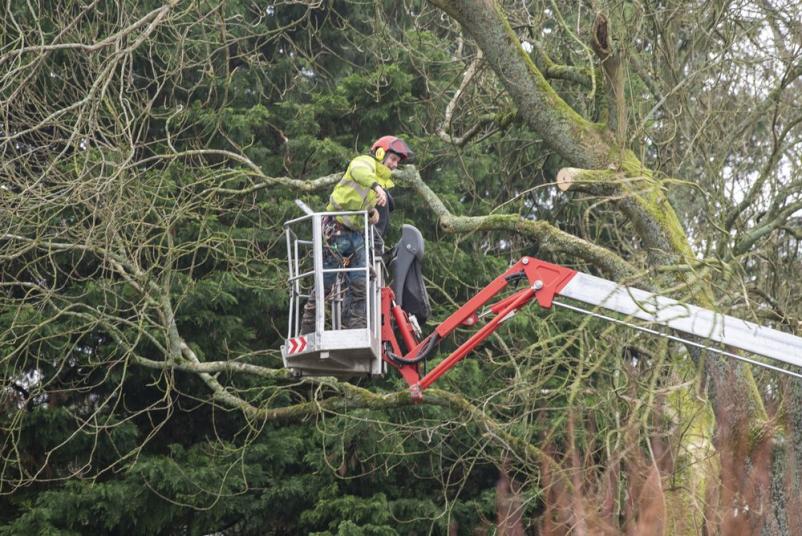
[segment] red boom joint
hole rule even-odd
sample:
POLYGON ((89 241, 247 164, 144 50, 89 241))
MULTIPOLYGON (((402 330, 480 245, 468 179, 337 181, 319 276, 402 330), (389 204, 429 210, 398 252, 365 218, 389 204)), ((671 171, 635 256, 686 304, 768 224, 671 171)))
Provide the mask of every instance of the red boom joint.
POLYGON ((502 322, 525 305, 534 297, 542 308, 550 308, 554 297, 575 275, 576 271, 530 257, 524 257, 495 279, 439 325, 430 336, 416 344, 406 315, 392 302, 393 296, 391 289, 382 289, 382 319, 383 359, 399 370, 409 385, 412 399, 418 401, 422 399, 422 392, 492 334, 502 322), (439 341, 451 334, 457 327, 475 325, 478 318, 478 311, 509 285, 523 280, 527 281, 528 287, 502 299, 488 308, 494 317, 421 379, 419 375, 417 364, 427 358, 439 341), (395 325, 407 349, 407 353, 400 358, 400 346, 390 320, 395 320, 395 325))

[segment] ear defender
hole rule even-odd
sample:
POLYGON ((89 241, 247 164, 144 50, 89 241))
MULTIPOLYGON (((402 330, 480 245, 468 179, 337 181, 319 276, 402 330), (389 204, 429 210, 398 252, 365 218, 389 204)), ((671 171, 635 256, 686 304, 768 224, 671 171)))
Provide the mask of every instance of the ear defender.
POLYGON ((376 149, 375 154, 375 158, 381 162, 384 158, 386 153, 384 149, 380 147, 376 149))

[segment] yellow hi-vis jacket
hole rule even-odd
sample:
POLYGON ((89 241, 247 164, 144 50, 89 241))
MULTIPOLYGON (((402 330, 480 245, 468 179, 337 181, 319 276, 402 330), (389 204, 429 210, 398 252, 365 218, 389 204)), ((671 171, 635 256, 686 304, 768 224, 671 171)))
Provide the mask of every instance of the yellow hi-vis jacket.
MULTIPOLYGON (((387 191, 394 186, 390 169, 378 161, 372 155, 361 155, 352 160, 343 176, 334 189, 326 209, 328 211, 350 211, 365 210, 369 211, 376 207, 377 195, 373 189, 377 183, 387 191)), ((363 218, 358 215, 349 215, 347 216, 338 216, 336 220, 352 230, 362 230, 363 218)))

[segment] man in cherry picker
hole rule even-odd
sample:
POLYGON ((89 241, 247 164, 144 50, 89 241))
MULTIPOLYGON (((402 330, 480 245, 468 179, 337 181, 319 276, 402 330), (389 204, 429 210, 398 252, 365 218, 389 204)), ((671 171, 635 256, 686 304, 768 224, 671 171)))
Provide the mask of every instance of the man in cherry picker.
MULTIPOLYGON (((382 136, 371 146, 371 154, 358 156, 351 161, 345 173, 332 192, 326 211, 351 211, 368 210, 370 224, 382 226, 382 233, 386 229, 391 199, 387 191, 394 186, 390 173, 402 162, 411 157, 412 151, 402 139, 394 136, 382 136)), ((367 256, 364 241, 363 217, 358 214, 326 219, 324 226, 324 238, 323 267, 328 269, 348 266, 352 268, 366 266, 367 256)), ((364 271, 345 272, 346 292, 343 305, 342 328, 366 328, 366 297, 367 291, 364 271)), ((313 289, 305 306, 301 326, 301 334, 315 332, 315 294, 313 289)), ((324 293, 328 295, 337 273, 324 273, 324 293)))

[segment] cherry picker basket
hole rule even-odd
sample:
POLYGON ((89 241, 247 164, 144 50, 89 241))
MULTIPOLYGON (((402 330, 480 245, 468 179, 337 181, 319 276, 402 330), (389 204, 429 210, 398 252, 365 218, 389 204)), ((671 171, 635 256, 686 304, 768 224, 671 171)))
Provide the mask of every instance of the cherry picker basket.
POLYGON ((301 201, 295 201, 307 214, 284 223, 286 237, 289 273, 289 314, 287 339, 281 349, 285 367, 300 376, 327 376, 346 377, 383 375, 386 371, 386 365, 381 356, 381 323, 380 298, 385 276, 381 255, 376 252, 376 238, 373 226, 368 223, 367 211, 337 212, 314 212, 301 201), (324 234, 324 222, 338 216, 349 216, 360 221, 364 240, 366 265, 324 268, 324 248, 330 247, 324 234), (344 275, 364 271, 366 286, 365 313, 366 325, 360 328, 344 329, 342 325, 344 299, 348 291, 344 275), (309 298, 314 288, 315 310, 315 331, 302 335, 301 328, 304 306, 309 298), (324 293, 324 276, 330 273, 337 274, 329 293, 324 293))

